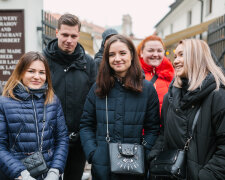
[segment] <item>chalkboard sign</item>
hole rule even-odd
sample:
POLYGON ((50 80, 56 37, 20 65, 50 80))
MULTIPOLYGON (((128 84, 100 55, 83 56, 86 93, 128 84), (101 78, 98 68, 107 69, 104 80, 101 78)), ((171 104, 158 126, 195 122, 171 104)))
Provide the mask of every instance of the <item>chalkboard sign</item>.
POLYGON ((22 10, 0 10, 0 83, 4 86, 19 60, 19 59, 25 51, 24 22, 24 11, 22 10))

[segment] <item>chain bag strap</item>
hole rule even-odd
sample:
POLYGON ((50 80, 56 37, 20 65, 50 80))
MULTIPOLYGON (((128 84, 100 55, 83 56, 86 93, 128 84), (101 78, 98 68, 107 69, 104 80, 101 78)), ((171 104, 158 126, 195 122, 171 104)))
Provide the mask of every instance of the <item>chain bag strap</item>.
POLYGON ((185 144, 183 149, 173 149, 165 150, 161 151, 159 155, 154 159, 152 161, 150 164, 150 172, 152 176, 161 177, 175 177, 179 179, 186 179, 186 162, 187 164, 186 155, 189 148, 190 143, 193 137, 193 133, 200 113, 201 107, 198 109, 193 122, 191 132, 185 144))
POLYGON ((111 172, 117 174, 127 174, 144 175, 145 171, 144 162, 144 149, 142 145, 135 144, 121 143, 112 143, 110 142, 109 129, 108 109, 108 104, 107 95, 106 98, 106 126, 107 124, 106 140, 107 144, 108 142, 109 148, 110 164, 111 168, 111 172))
MULTIPOLYGON (((21 160, 24 165, 30 173, 31 176, 33 177, 37 177, 43 174, 48 172, 48 168, 44 158, 42 154, 42 148, 43 144, 44 132, 46 121, 46 107, 44 104, 44 111, 42 125, 41 142, 39 145, 39 151, 36 152, 32 154, 21 160)), ((38 136, 40 135, 38 134, 37 134, 38 136)))

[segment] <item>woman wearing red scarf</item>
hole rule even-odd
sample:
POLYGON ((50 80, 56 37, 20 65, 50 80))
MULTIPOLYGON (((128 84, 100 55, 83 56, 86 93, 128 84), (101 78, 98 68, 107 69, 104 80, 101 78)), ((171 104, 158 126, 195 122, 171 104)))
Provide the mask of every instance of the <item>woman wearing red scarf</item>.
POLYGON ((154 86, 157 92, 159 98, 160 108, 160 115, 161 113, 161 109, 164 95, 167 93, 169 85, 171 82, 174 76, 174 69, 171 62, 164 56, 165 51, 164 44, 161 38, 157 36, 153 35, 146 37, 138 46, 137 50, 142 68, 144 71, 145 75, 145 79, 149 80, 150 81, 156 78, 157 78, 154 83, 154 86))

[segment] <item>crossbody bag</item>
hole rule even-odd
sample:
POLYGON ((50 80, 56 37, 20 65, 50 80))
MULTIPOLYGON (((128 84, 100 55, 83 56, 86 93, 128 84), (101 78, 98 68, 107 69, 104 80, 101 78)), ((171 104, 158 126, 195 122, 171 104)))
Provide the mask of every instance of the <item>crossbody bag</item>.
POLYGON ((107 127, 107 131, 106 140, 109 146, 109 150, 110 162, 111 172, 117 174, 127 174, 144 175, 145 171, 144 162, 144 150, 143 146, 138 144, 118 143, 114 143, 110 142, 108 119, 108 114, 107 95, 106 98, 106 115, 107 127))
POLYGON ((31 176, 35 178, 43 174, 48 172, 48 168, 44 158, 42 154, 42 149, 44 133, 46 118, 46 108, 44 105, 44 108, 43 123, 41 138, 41 142, 39 146, 39 150, 32 154, 21 160, 22 162, 29 172, 31 176))
POLYGON ((190 135, 185 144, 183 149, 170 149, 161 151, 159 155, 154 158, 150 164, 150 172, 152 176, 161 177, 174 177, 180 179, 185 179, 186 177, 187 156, 187 152, 189 148, 189 145, 193 137, 193 133, 200 113, 200 109, 202 108, 200 108, 198 109, 193 122, 191 131, 190 135))

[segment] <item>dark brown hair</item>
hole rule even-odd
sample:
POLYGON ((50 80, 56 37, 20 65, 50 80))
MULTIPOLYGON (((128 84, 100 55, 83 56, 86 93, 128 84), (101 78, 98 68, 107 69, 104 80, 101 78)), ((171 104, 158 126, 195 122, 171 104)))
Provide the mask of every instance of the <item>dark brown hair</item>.
POLYGON ((58 21, 58 29, 60 29, 62 24, 70 26, 74 26, 78 25, 79 32, 81 27, 81 22, 80 22, 78 17, 74 15, 70 14, 65 14, 61 16, 58 21))
POLYGON ((50 70, 47 61, 41 53, 32 51, 27 53, 26 53, 21 57, 12 74, 8 80, 3 90, 3 96, 10 97, 14 99, 18 100, 15 96, 13 90, 17 85, 17 84, 21 82, 24 75, 27 70, 30 66, 32 62, 39 60, 39 61, 43 62, 44 66, 45 66, 46 80, 48 87, 46 93, 46 95, 45 104, 50 103, 53 101, 54 95, 51 79, 50 74, 50 70))
POLYGON ((131 65, 126 74, 124 82, 124 87, 131 90, 135 92, 142 92, 142 85, 143 77, 141 68, 136 50, 134 45, 130 39, 122 35, 115 35, 111 37, 110 37, 104 49, 103 58, 102 60, 97 78, 97 85, 96 94, 100 97, 104 97, 110 92, 111 88, 113 88, 115 81, 115 75, 114 70, 110 67, 109 62, 109 54, 110 46, 114 43, 118 41, 123 43, 127 46, 130 51, 132 58, 131 65))

